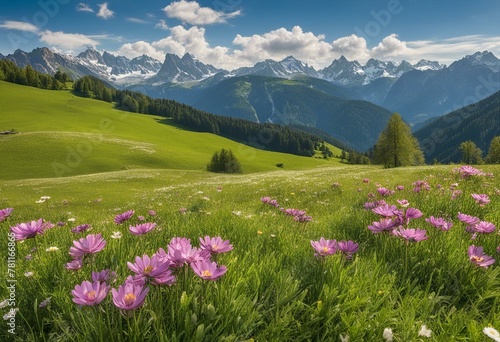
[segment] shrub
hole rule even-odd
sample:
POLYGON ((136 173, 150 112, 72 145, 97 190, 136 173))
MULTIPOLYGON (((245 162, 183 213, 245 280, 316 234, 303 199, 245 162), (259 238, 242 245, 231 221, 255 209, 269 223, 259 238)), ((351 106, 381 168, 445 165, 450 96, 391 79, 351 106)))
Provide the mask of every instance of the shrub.
POLYGON ((213 155, 210 162, 207 166, 207 171, 221 173, 242 173, 243 171, 241 165, 234 155, 231 150, 222 149, 220 152, 216 151, 213 155))

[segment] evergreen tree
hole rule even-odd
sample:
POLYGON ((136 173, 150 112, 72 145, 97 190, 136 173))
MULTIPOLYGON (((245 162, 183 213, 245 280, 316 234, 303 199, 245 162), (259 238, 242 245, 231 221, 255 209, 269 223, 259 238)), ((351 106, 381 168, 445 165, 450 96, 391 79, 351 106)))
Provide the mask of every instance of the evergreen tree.
POLYGON ((459 149, 462 153, 462 162, 468 164, 482 164, 483 162, 483 157, 482 159, 483 151, 479 148, 477 147, 475 143, 469 140, 469 141, 462 142, 459 147, 459 149))
POLYGON ((378 164, 382 164, 386 167, 393 167, 417 165, 424 164, 424 157, 417 140, 413 136, 409 126, 404 122, 399 114, 394 113, 391 117, 385 129, 381 134, 376 144, 376 147, 374 153, 374 162, 378 164))
POLYGON ((222 149, 219 153, 216 151, 212 157, 210 162, 207 166, 207 171, 221 173, 243 173, 241 165, 234 155, 231 150, 222 149))
POLYGON ((489 147, 488 154, 486 158, 486 162, 490 164, 500 164, 500 136, 495 136, 492 140, 489 147))

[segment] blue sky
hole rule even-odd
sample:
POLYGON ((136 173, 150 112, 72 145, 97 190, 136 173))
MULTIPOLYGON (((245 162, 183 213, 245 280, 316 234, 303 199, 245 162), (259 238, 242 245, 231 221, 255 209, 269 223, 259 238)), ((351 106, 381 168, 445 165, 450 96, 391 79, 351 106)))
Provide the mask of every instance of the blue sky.
POLYGON ((36 47, 46 46, 56 51, 75 55, 89 47, 133 58, 145 54, 163 61, 165 53, 183 54, 189 52, 204 62, 230 70, 243 66, 249 66, 267 58, 279 60, 291 55, 317 68, 325 67, 341 55, 364 63, 370 58, 385 60, 416 62, 422 58, 441 61, 444 65, 477 51, 489 50, 500 58, 500 0, 459 0, 449 1, 415 0, 325 0, 296 1, 288 0, 178 0, 174 1, 90 0, 81 2, 69 0, 16 0, 0 4, 0 53, 6 55, 18 49, 29 51, 36 47))

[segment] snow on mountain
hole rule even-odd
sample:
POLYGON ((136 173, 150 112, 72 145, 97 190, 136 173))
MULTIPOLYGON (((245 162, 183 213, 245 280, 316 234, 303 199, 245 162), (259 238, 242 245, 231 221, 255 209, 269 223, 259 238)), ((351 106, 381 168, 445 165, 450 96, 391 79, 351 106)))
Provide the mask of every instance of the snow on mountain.
POLYGON ((252 67, 242 67, 231 72, 231 76, 258 75, 263 76, 285 78, 290 78, 297 75, 306 75, 312 77, 318 77, 317 71, 311 66, 296 59, 292 56, 289 56, 280 61, 276 61, 269 59, 262 62, 259 62, 252 67))
POLYGON ((422 71, 429 70, 440 70, 444 68, 445 66, 436 61, 433 61, 422 59, 412 67, 414 68, 414 69, 422 71))

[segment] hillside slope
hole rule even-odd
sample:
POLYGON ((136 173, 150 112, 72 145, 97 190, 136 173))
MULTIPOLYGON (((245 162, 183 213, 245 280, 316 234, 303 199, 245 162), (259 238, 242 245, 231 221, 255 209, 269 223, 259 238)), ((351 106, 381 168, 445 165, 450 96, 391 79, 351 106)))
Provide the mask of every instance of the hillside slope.
POLYGON ((112 104, 78 97, 67 91, 48 91, 4 82, 0 82, 0 131, 15 129, 21 133, 0 136, 0 156, 3 164, 10 166, 0 169, 0 179, 41 178, 78 175, 132 169, 170 169, 203 170, 215 151, 222 148, 228 148, 232 150, 241 163, 245 172, 254 172, 276 169, 276 164, 281 163, 288 169, 301 169, 329 165, 338 162, 259 150, 212 134, 191 132, 170 124, 170 120, 156 116, 130 113, 115 109, 112 104))

